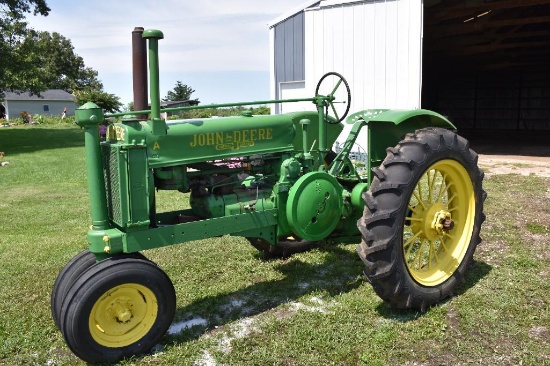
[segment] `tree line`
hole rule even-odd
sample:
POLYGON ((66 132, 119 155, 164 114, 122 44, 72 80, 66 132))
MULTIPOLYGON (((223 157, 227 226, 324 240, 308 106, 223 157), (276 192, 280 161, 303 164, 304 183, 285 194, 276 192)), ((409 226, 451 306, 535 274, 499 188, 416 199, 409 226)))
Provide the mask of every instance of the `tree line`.
MULTIPOLYGON (((48 89, 62 89, 76 96, 75 104, 80 105, 92 100, 107 112, 119 112, 123 107, 120 98, 103 90, 103 85, 99 79, 97 71, 85 65, 83 58, 77 55, 70 40, 57 32, 37 31, 30 27, 25 18, 28 14, 47 16, 51 10, 48 6, 46 0, 0 0, 0 101, 5 91, 26 92, 37 95, 48 89)), ((196 90, 178 80, 174 89, 168 92, 164 100, 171 101, 188 101, 190 105, 199 105, 199 98, 192 99, 192 95, 196 90)), ((232 108, 218 111, 214 109, 187 112, 185 117, 198 118, 203 118, 209 115, 234 115, 242 113, 243 108, 232 108)), ((255 114, 268 114, 269 108, 261 107, 251 111, 255 114)), ((133 110, 133 102, 123 108, 133 110)))
POLYGON ((97 71, 85 65, 83 58, 77 55, 70 40, 56 32, 37 31, 30 27, 24 18, 29 14, 47 16, 51 10, 45 0, 0 0, 0 68, 0 99, 5 91, 26 92, 38 95, 48 89, 62 89, 75 95, 77 104, 83 101, 93 100, 105 109, 111 112, 120 110, 122 104, 117 96, 108 93, 103 90, 103 85, 99 79, 97 71))

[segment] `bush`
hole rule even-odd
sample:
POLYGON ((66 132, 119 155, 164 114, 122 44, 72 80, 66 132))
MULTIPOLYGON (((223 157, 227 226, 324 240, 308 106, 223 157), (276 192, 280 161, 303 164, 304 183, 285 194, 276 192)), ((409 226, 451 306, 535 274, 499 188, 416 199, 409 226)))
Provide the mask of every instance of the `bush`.
POLYGON ((196 119, 207 118, 215 116, 220 117, 237 116, 241 116, 243 112, 250 111, 254 115, 266 115, 270 114, 270 107, 262 106, 255 108, 249 108, 238 106, 239 107, 219 108, 215 108, 199 109, 186 111, 176 112, 171 116, 169 116, 169 119, 177 119, 181 118, 196 119))
POLYGON ((13 125, 34 124, 44 124, 48 125, 65 124, 72 124, 76 121, 74 116, 70 116, 63 119, 59 116, 52 116, 40 115, 36 114, 31 116, 27 113, 26 117, 10 118, 9 124, 13 125))

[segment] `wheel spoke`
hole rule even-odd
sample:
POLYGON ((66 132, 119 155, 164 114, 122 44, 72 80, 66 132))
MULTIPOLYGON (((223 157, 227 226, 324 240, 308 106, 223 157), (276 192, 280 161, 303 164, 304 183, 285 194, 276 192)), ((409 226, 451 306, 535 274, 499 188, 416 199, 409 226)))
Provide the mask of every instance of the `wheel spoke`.
POLYGON ((419 194, 415 191, 413 191, 413 195, 418 201, 421 206, 425 209, 427 209, 426 205, 425 204, 418 195, 419 194))
POLYGON ((433 187, 435 180, 437 172, 435 170, 433 176, 430 180, 430 176, 429 172, 431 171, 429 171, 425 174, 427 174, 428 184, 428 202, 430 203, 434 203, 433 198, 433 187))
POLYGON ((341 84, 343 80, 344 79, 339 79, 335 87, 332 91, 330 95, 330 96, 334 96, 335 93, 341 84))
POLYGON ((454 194, 448 199, 447 204, 448 206, 452 200, 453 201, 457 196, 458 195, 454 194))
POLYGON ((442 251, 448 252, 445 242, 445 235, 440 239, 442 249, 444 250, 442 251))
POLYGON ((416 187, 418 191, 418 196, 419 201, 424 201, 422 193, 421 182, 423 181, 421 180, 420 179, 416 187))
MULTIPOLYGON (((436 265, 438 262, 439 264, 439 257, 437 253, 438 251, 433 248, 433 253, 436 265)), ((441 242, 442 242, 441 238, 440 241, 441 242)))
POLYGON ((409 210, 416 214, 418 214, 418 212, 416 208, 417 207, 414 207, 409 204, 408 207, 409 210))
POLYGON ((424 232, 421 230, 418 232, 411 238, 405 243, 403 244, 403 248, 405 248, 409 245, 410 245, 406 252, 406 257, 408 257, 411 251, 414 246, 414 241, 424 232))
POLYGON ((440 186, 439 192, 438 194, 435 202, 439 202, 441 199, 444 191, 443 187, 444 189, 446 179, 447 179, 445 174, 444 176, 441 172, 442 178, 442 180, 440 186))
POLYGON ((339 117, 337 112, 333 103, 330 103, 331 108, 334 114, 334 117, 337 119, 335 120, 339 120, 339 117))
POLYGON ((420 247, 419 248, 416 257, 415 255, 415 259, 417 262, 417 268, 419 271, 422 267, 423 251, 424 243, 425 243, 427 239, 422 239, 420 243, 420 247))
POLYGON ((429 245, 428 250, 428 269, 430 269, 430 265, 432 264, 432 255, 434 251, 434 243, 432 240, 428 240, 429 245))

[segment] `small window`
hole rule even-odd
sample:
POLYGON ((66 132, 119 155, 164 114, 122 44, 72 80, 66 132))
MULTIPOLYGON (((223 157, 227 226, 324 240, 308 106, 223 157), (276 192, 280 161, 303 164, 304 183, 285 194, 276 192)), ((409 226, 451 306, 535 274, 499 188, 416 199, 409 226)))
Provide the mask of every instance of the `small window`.
POLYGON ((43 111, 45 112, 49 112, 49 105, 45 105, 47 104, 43 105, 43 111))

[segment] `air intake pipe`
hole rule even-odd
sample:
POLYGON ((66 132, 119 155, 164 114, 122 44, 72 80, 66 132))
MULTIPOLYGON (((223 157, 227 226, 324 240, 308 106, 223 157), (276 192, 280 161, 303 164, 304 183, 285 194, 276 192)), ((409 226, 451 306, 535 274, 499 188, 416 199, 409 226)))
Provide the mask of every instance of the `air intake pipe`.
POLYGON ((159 68, 158 45, 158 40, 165 38, 160 30, 145 30, 142 36, 144 39, 148 39, 149 62, 150 90, 151 114, 151 118, 153 121, 160 120, 160 101, 159 78, 159 68))

